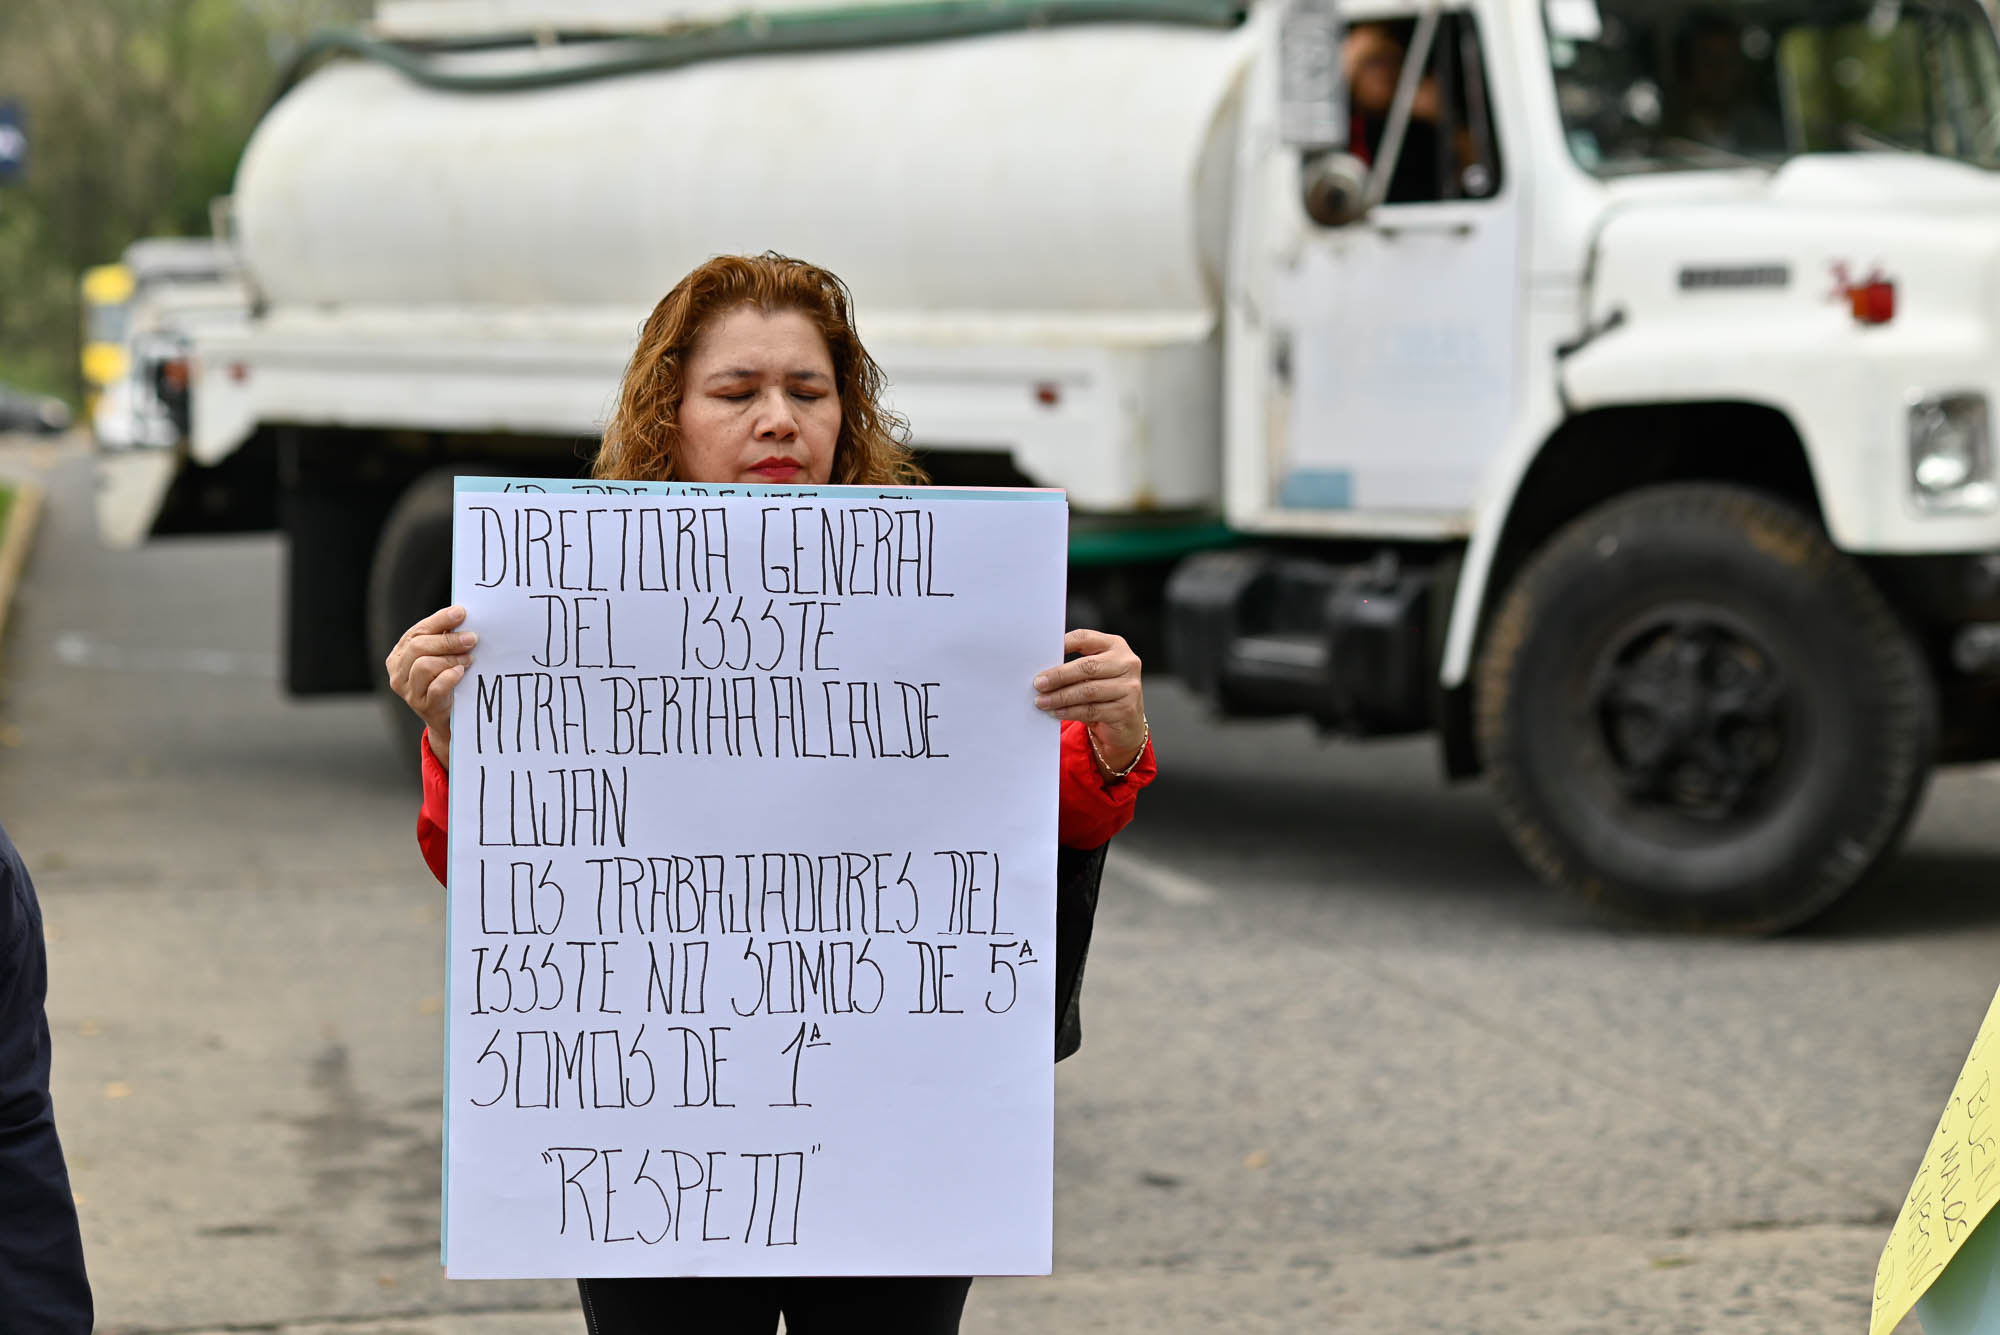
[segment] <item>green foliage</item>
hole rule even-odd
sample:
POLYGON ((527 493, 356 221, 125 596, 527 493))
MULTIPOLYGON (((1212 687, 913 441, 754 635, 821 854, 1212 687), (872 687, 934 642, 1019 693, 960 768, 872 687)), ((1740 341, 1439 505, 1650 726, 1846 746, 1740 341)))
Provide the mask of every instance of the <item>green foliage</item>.
POLYGON ((0 0, 0 96, 22 103, 31 144, 27 178, 0 190, 0 380, 73 397, 77 386, 78 282, 84 268, 116 259, 131 241, 152 235, 200 235, 208 232, 210 200, 228 193, 242 145, 265 107, 287 53, 316 28, 354 23, 371 10, 366 0, 0 0))
POLYGON ((1801 27, 1787 33, 1778 53, 1792 87, 1809 150, 1820 151, 1855 147, 1842 133, 1845 125, 1857 124, 1892 141, 1919 147, 1929 142, 1923 44, 1916 24, 1902 24, 1879 38, 1858 22, 1835 27, 1801 27))

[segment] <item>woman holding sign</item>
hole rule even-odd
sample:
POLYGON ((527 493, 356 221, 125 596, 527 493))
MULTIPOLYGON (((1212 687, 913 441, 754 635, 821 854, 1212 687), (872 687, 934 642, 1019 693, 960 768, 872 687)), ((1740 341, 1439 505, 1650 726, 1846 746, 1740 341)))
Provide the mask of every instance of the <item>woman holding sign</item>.
MULTIPOLYGON (((836 276, 801 261, 766 255, 717 257, 690 273, 660 301, 643 327, 593 472, 600 479, 736 484, 910 486, 925 480, 880 401, 884 377, 855 335, 847 290, 836 276)), ((773 1332, 781 1312, 792 1335, 844 1332, 955 1332, 971 1279, 943 1277, 810 1278, 580 1279, 583 1308, 592 1335, 631 1331, 773 1332)), ((1137 794, 1155 775, 1138 658, 1121 637, 1079 628, 1066 634, 1063 650, 1077 657, 1041 672, 1032 681, 1037 707, 1062 722, 1059 841, 1068 850, 1099 849, 1131 820, 1137 794)), ((461 608, 452 606, 423 619, 405 633, 386 661, 392 687, 426 723, 419 842, 435 875, 445 880, 451 702, 478 641, 461 608)), ((1067 853, 1068 866, 1086 866, 1088 884, 1071 893, 1070 876, 1059 870, 1059 939, 1059 973, 1057 1057, 1068 1055, 1080 1041, 1074 998, 1094 895, 1094 864, 1067 853)))

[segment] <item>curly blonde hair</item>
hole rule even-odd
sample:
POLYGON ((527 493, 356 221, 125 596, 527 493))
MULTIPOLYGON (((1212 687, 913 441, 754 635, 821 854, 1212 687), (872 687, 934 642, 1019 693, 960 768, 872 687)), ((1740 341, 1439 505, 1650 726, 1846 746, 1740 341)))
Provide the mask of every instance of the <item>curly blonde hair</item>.
POLYGON ((835 484, 898 486, 922 485, 927 479, 908 448, 906 423, 880 403, 886 377, 859 341, 851 318, 852 294, 836 275, 803 261, 770 252, 758 256, 720 255, 690 271, 661 299, 643 325, 591 472, 598 480, 675 481, 686 363, 702 333, 719 317, 747 306, 769 314, 792 310, 807 316, 823 336, 831 356, 842 418, 830 479, 835 484))

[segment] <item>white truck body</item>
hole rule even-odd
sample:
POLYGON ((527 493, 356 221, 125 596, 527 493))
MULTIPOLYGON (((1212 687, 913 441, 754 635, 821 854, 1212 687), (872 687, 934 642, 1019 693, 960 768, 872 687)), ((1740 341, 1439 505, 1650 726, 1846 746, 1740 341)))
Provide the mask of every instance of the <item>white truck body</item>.
POLYGON ((242 397, 203 396, 193 434, 196 459, 221 458, 260 420, 596 435, 643 316, 678 276, 712 254, 777 249, 823 262, 854 288, 870 348, 891 374, 895 404, 928 448, 1003 447, 1089 508, 1213 506, 1219 496, 1219 316, 1235 143, 1234 99, 1256 34, 1112 29, 1011 34, 932 47, 719 62, 656 78, 613 80, 488 99, 425 90, 380 65, 345 64, 318 73, 276 106, 245 152, 235 203, 241 250, 269 308, 240 349, 253 372, 242 397), (1037 401, 1042 384, 1061 388, 1057 405, 1037 401))
MULTIPOLYGON (((1809 516, 1826 545, 1856 562, 1948 557, 1951 592, 1906 615, 1935 666, 1971 645, 1940 698, 1979 686, 2000 617, 2000 493, 1986 408, 2000 391, 2000 175, 1842 123, 1866 151, 1735 152, 1614 172, 1581 117, 1594 60, 1615 63, 1634 0, 1343 0, 1347 24, 1400 23, 1404 40, 1451 60, 1482 141, 1478 183, 1429 202, 1381 202, 1344 226, 1316 221, 1304 197, 1325 152, 1286 140, 1282 4, 1263 0, 1239 24, 1090 23, 808 54, 762 54, 500 94, 431 85, 371 61, 321 67, 273 107, 245 151, 234 198, 237 247, 255 292, 255 318, 199 337, 188 462, 214 468, 272 430, 431 442, 595 440, 645 311, 679 275, 711 254, 775 249, 822 263, 847 279, 898 408, 933 461, 1001 456, 1024 481, 1065 488, 1080 517, 1222 520, 1239 539, 1345 561, 1375 545, 1422 566, 1437 603, 1423 669, 1445 703, 1431 722, 1462 743, 1484 635, 1516 578, 1564 522, 1646 484, 1691 481, 1764 488, 1809 516), (1668 435, 1769 427, 1740 476, 1728 441, 1688 439, 1690 465, 1617 474, 1625 434, 1668 435)), ((1810 60, 1857 88, 1845 51, 1933 43, 1965 68, 1950 96, 1986 125, 1961 136, 1960 157, 2000 161, 2000 55, 1984 0, 1825 1, 1773 0, 1741 0, 1735 39, 1744 54, 1785 43, 1788 135, 1805 135, 1810 60)), ((381 6, 379 40, 426 43, 428 69, 459 79, 568 69, 728 18, 735 10, 654 0, 406 0, 381 6)), ((1291 630, 1246 638, 1243 653, 1321 671, 1330 652, 1291 630)), ((1623 89, 1626 124, 1673 148, 1641 77, 1623 89)), ((126 496, 166 487, 175 468, 131 451, 105 457, 107 471, 151 478, 126 496)), ((1661 18, 1655 46, 1714 35, 1661 18)), ((1959 759, 1995 752, 1993 737, 1945 749, 1959 759)))

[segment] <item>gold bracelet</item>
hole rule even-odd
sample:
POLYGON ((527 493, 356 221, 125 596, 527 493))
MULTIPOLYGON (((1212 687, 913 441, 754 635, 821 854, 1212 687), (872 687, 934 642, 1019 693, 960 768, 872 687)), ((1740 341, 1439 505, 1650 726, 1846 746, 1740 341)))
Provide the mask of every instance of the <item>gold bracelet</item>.
POLYGON ((1144 757, 1150 738, 1150 723, 1142 712, 1142 742, 1132 761, 1122 770, 1113 771, 1104 758, 1091 728, 1086 724, 1086 733, 1094 756, 1104 774, 1108 775, 1110 782, 1125 779, 1137 766, 1144 757))

